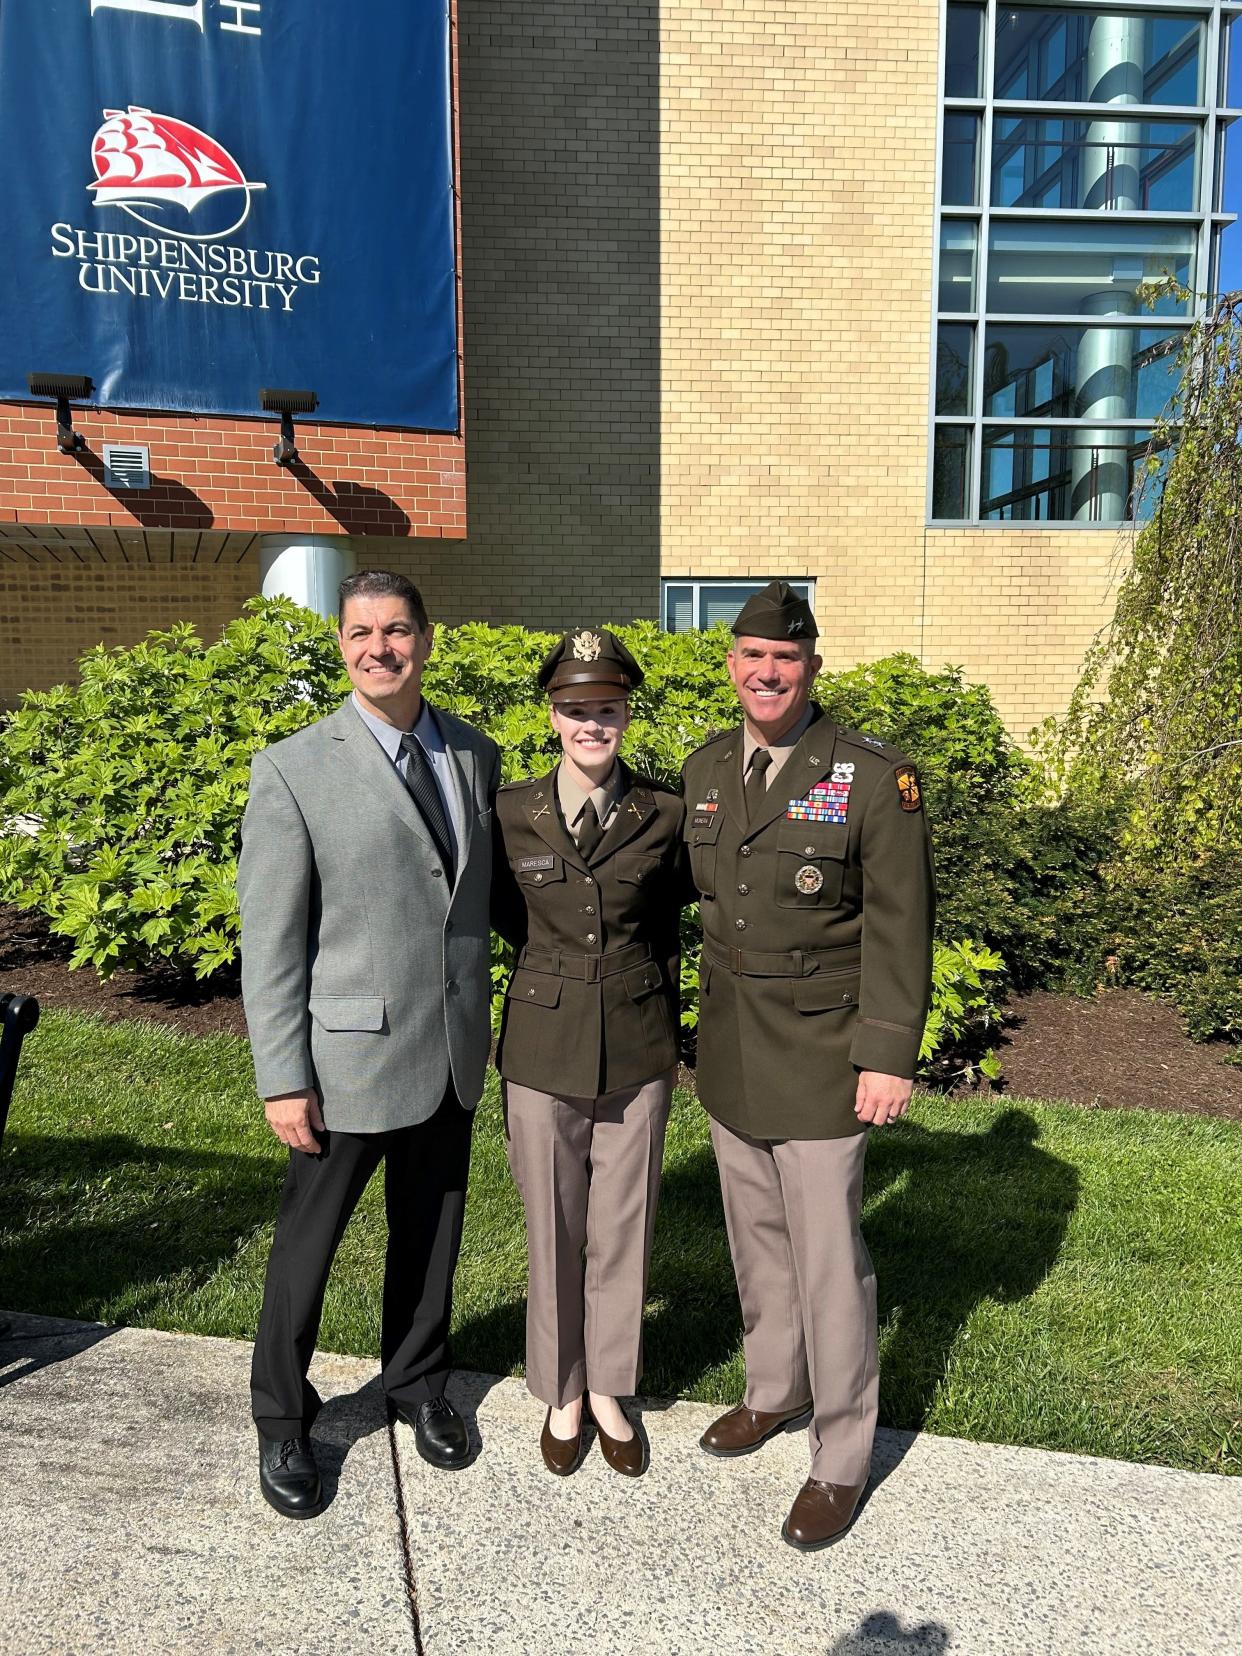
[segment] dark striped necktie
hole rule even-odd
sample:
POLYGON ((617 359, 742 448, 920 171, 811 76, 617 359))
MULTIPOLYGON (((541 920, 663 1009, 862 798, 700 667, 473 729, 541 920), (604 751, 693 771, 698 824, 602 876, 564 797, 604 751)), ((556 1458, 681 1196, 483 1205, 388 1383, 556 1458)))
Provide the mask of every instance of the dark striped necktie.
POLYGON ((424 821, 450 881, 455 880, 456 868, 452 849, 453 843, 441 794, 425 751, 415 735, 402 734, 401 745, 408 757, 405 779, 406 785, 424 821))

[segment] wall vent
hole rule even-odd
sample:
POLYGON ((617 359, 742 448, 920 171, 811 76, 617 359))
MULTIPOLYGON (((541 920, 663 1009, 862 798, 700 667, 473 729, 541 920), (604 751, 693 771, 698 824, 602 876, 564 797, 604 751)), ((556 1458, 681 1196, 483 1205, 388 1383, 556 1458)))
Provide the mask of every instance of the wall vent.
POLYGON ((113 490, 146 489, 151 486, 149 451, 148 446, 132 445, 104 444, 102 448, 105 486, 113 490))

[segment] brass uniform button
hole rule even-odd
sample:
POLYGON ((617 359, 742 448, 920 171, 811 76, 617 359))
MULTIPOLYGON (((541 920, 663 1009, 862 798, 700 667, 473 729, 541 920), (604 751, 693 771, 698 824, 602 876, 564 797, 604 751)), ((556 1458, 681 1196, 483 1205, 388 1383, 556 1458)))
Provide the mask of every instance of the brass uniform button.
POLYGON ((740 918, 735 921, 735 928, 740 931, 746 929, 748 923, 743 919, 740 918))
POLYGON ((748 845, 742 845, 740 848, 740 854, 744 857, 749 857, 752 853, 752 848, 748 845))
POLYGON ((588 932, 586 935, 586 942, 594 944, 597 939, 595 932, 588 932))
POLYGON ((744 883, 738 885, 737 890, 738 894, 744 896, 749 895, 750 887, 744 883))

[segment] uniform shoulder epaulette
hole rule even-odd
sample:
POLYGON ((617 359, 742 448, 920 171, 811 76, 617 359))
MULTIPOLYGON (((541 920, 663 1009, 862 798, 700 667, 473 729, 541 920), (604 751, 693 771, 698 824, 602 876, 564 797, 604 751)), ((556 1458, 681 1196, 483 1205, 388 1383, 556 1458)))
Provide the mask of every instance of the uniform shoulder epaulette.
POLYGON ((885 761, 896 763, 906 760, 906 755, 896 746, 865 732, 841 728, 838 732, 838 740, 844 741, 885 761))
POLYGON ((518 791, 532 786, 537 779, 532 776, 501 783, 498 792, 518 791))
POLYGON ((686 757, 689 758, 724 740, 735 736, 737 732, 737 726, 732 726, 711 732, 698 747, 692 750, 686 757))
POLYGON ((680 797, 678 789, 666 782, 647 773, 636 771, 632 771, 633 784, 656 794, 672 794, 680 797))

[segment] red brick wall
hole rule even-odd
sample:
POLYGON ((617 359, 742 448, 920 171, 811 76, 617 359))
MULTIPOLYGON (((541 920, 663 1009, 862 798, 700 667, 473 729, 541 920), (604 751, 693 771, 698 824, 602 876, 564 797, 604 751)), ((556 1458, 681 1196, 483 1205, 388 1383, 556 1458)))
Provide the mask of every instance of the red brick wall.
POLYGON ((301 459, 290 468, 278 467, 271 456, 280 421, 74 409, 74 426, 88 446, 74 455, 63 455, 55 445, 55 405, 0 404, 0 523, 67 525, 464 538, 466 525, 464 440, 459 436, 294 422, 301 459), (110 491, 103 484, 103 442, 149 444, 152 486, 146 491, 110 491))

